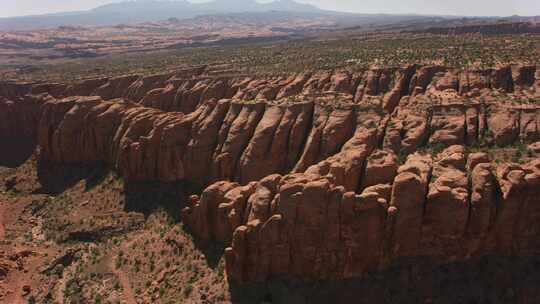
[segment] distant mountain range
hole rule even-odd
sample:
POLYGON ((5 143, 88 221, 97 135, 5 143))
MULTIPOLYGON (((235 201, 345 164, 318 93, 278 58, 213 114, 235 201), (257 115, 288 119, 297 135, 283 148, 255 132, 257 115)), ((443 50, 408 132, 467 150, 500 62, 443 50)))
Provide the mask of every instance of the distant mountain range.
POLYGON ((193 3, 183 0, 136 0, 104 5, 91 10, 41 15, 4 18, 0 18, 0 30, 26 30, 64 26, 102 26, 129 23, 152 22, 172 18, 185 19, 203 15, 254 12, 264 12, 275 11, 320 14, 331 14, 335 12, 322 10, 312 5, 299 3, 292 0, 277 0, 267 3, 260 3, 254 0, 216 0, 204 3, 193 3))
POLYGON ((391 26, 405 30, 414 30, 435 27, 448 27, 473 24, 485 22, 491 23, 501 20, 515 22, 525 22, 540 23, 540 17, 528 17, 512 16, 503 18, 497 17, 478 17, 440 16, 406 15, 376 14, 356 14, 323 10, 313 5, 299 3, 293 0, 275 0, 271 2, 261 3, 256 0, 214 0, 203 3, 194 3, 184 0, 126 0, 121 2, 104 5, 90 10, 18 17, 0 18, 0 31, 11 31, 43 29, 47 28, 89 26, 111 26, 125 24, 135 24, 168 20, 186 20, 201 16, 215 16, 219 18, 232 15, 238 17, 246 18, 250 16, 257 19, 264 15, 264 20, 279 18, 290 20, 297 18, 304 18, 323 17, 332 19, 337 27, 355 27, 370 28, 384 26, 391 26))

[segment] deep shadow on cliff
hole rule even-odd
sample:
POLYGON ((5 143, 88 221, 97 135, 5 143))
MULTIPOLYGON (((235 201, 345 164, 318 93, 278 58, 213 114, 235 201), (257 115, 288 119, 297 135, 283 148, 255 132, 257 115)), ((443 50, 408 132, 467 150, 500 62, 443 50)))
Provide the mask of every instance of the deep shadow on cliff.
POLYGON ((180 221, 180 211, 185 207, 184 202, 186 202, 190 194, 195 193, 195 187, 186 182, 179 182, 170 183, 152 182, 127 182, 124 184, 125 212, 138 212, 143 213, 147 217, 155 211, 161 208, 166 211, 169 216, 176 221, 180 221))
POLYGON ((414 303, 463 304, 530 303, 540 303, 540 292, 538 288, 540 281, 540 257, 500 257, 491 256, 463 263, 454 263, 436 267, 421 259, 375 274, 371 274, 362 279, 308 282, 274 279, 264 283, 239 286, 231 286, 232 303, 285 303, 289 304, 358 303, 414 303))
POLYGON ((35 149, 35 141, 24 138, 17 136, 10 137, 1 137, 0 141, 9 143, 10 147, 9 149, 0 149, 0 166, 15 168, 19 166, 29 159, 35 149))
MULTIPOLYGON (((176 221, 180 221, 180 214, 182 209, 190 194, 199 193, 201 190, 188 182, 181 181, 168 183, 158 182, 130 182, 124 181, 119 177, 115 177, 122 180, 123 187, 122 191, 125 202, 124 206, 125 212, 136 212, 144 214, 147 217, 158 209, 162 209, 166 211, 169 216, 176 221)), ((37 169, 37 176, 42 187, 35 192, 56 195, 61 194, 81 181, 85 181, 86 192, 98 185, 111 174, 114 174, 104 163, 99 163, 92 166, 84 165, 60 165, 38 160, 37 169)))
POLYGON ((40 189, 36 190, 37 193, 52 194, 60 194, 74 185, 83 180, 86 181, 87 190, 100 183, 111 171, 103 164, 97 164, 93 166, 77 165, 60 165, 41 160, 37 160, 37 173, 38 179, 41 185, 40 189))

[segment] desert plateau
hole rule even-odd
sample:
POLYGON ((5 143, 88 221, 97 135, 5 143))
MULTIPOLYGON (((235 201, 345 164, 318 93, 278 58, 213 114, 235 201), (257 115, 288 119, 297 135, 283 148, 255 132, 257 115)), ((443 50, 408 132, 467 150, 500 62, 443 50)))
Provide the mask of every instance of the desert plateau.
POLYGON ((481 17, 411 14, 363 14, 331 11, 290 0, 261 3, 250 0, 218 0, 207 3, 147 0, 112 3, 86 11, 19 17, 0 18, 0 303, 126 303, 256 303, 400 303, 451 304, 540 303, 540 16, 481 17))

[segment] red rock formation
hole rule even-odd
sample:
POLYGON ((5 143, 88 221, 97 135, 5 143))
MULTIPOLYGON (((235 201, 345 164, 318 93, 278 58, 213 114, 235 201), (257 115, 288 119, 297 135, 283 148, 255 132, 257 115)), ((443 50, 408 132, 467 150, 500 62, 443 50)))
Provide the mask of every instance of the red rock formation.
POLYGON ((518 66, 512 71, 512 75, 513 81, 516 86, 523 87, 529 87, 533 85, 535 80, 535 78, 536 66, 518 66))
POLYGON ((469 248, 467 254, 475 256, 482 254, 484 250, 488 248, 488 238, 490 227, 491 229, 496 218, 498 195, 498 184, 489 162, 479 164, 472 169, 471 180, 470 212, 467 232, 470 239, 469 248))
POLYGON ((465 113, 462 105, 442 105, 432 107, 432 114, 430 128, 432 131, 429 140, 429 144, 441 144, 448 146, 458 144, 463 144, 465 139, 465 113))
POLYGON ((36 144, 38 127, 37 127, 40 115, 40 106, 48 96, 32 96, 16 97, 24 89, 13 87, 5 94, 12 97, 8 99, 0 96, 0 140, 3 144, 0 150, 0 164, 6 166, 11 166, 18 165, 23 162, 33 153, 36 144))
POLYGON ((472 70, 470 71, 466 71, 460 74, 459 85, 460 83, 459 92, 460 94, 472 96, 478 96, 482 90, 489 88, 489 80, 488 76, 491 71, 479 70, 472 70))
POLYGON ((39 84, 32 85, 30 93, 34 95, 44 94, 48 94, 56 98, 59 98, 67 96, 64 94, 68 86, 66 84, 58 83, 41 83, 39 84))
POLYGON ((496 89, 500 89, 506 92, 513 92, 514 86, 512 75, 511 66, 501 66, 491 71, 490 82, 491 88, 496 89))
POLYGON ((3 99, 7 99, 10 100, 19 98, 29 93, 31 89, 31 84, 25 83, 21 83, 5 81, 0 81, 0 95, 3 99))
POLYGON ((283 173, 287 172, 300 156, 300 149, 308 130, 308 125, 312 111, 313 103, 299 103, 291 105, 268 105, 262 118, 256 128, 251 140, 244 151, 238 164, 240 173, 239 180, 244 184, 250 181, 255 181, 260 179, 273 173, 283 173))
POLYGON ((429 110, 422 106, 416 105, 414 100, 411 100, 406 96, 398 107, 391 116, 390 120, 386 127, 386 134, 383 146, 388 149, 390 149, 397 153, 401 152, 405 154, 412 153, 425 143, 427 141, 429 134, 429 110))
POLYGON ((368 158, 365 168, 365 172, 362 178, 361 183, 360 189, 362 190, 369 187, 374 186, 381 184, 391 184, 393 180, 396 175, 398 167, 397 162, 396 156, 392 153, 384 150, 374 151, 368 158))
POLYGON ((150 180, 173 181, 183 178, 184 174, 181 164, 169 165, 176 162, 177 144, 184 139, 183 133, 191 121, 189 117, 184 118, 183 114, 165 113, 152 109, 140 107, 133 104, 119 101, 115 102, 103 102, 99 97, 75 97, 61 100, 53 100, 44 104, 38 130, 38 138, 41 149, 41 159, 48 162, 64 164, 92 164, 98 162, 106 162, 116 169, 129 180, 150 180))
MULTIPOLYGON (((540 164, 538 160, 523 164, 494 164, 487 153, 467 153, 466 146, 494 145, 505 146, 539 141, 539 107, 534 103, 524 104, 522 97, 532 95, 531 68, 518 69, 513 75, 509 67, 461 72, 437 66, 421 67, 412 65, 394 69, 380 68, 360 72, 338 71, 262 77, 210 77, 201 70, 145 77, 132 76, 92 80, 70 85, 46 84, 17 86, 1 84, 0 139, 4 142, 15 136, 38 139, 41 162, 63 165, 91 165, 105 163, 129 181, 187 182, 204 189, 200 196, 193 196, 181 216, 199 238, 214 239, 231 245, 225 252, 228 277, 241 282, 262 280, 279 275, 318 279, 341 279, 361 276, 410 258, 423 257, 438 262, 446 262, 489 254, 535 254, 540 250, 539 203, 540 164), (26 93, 48 91, 55 97, 33 97, 26 93), (53 98, 79 93, 87 97, 53 98)), ((532 144, 529 153, 535 153, 537 145, 532 144)))
POLYGON ((389 259, 398 259, 404 257, 412 257, 421 255, 420 246, 421 235, 424 211, 429 181, 431 177, 432 161, 430 157, 422 156, 418 154, 414 154, 409 156, 405 164, 400 167, 393 183, 387 223, 387 240, 388 246, 385 256, 389 259))
POLYGON ((103 99, 108 100, 123 97, 127 89, 131 84, 133 82, 139 77, 135 75, 130 75, 128 76, 122 76, 109 79, 108 82, 97 88, 92 94, 93 95, 101 96, 103 99))
POLYGON ((520 131, 519 128, 519 110, 514 109, 510 108, 498 107, 489 108, 490 112, 487 121, 487 126, 491 132, 494 141, 497 145, 502 146, 510 144, 514 142, 518 139, 520 131))
POLYGON ((469 210, 468 201, 468 192, 467 177, 464 171, 466 162, 465 152, 463 146, 451 146, 440 154, 435 160, 432 175, 432 181, 429 186, 429 191, 427 197, 424 214, 424 222, 422 226, 421 254, 444 260, 454 260, 460 258, 463 254, 461 246, 462 244, 461 239, 465 233, 469 210))
POLYGON ((370 271, 383 268, 404 258, 424 256, 440 263, 492 253, 538 252, 537 238, 539 229, 528 227, 517 219, 527 218, 527 223, 536 228, 538 212, 535 207, 529 206, 534 212, 525 216, 523 203, 532 201, 514 191, 536 193, 540 167, 538 160, 523 167, 499 167, 499 179, 492 172, 492 164, 482 161, 474 167, 469 182, 465 174, 466 160, 464 146, 451 146, 436 157, 434 164, 428 156, 417 154, 409 156, 407 161, 398 171, 398 175, 387 184, 380 184, 366 188, 358 193, 348 192, 337 180, 332 172, 321 174, 318 170, 284 176, 273 175, 245 186, 227 182, 219 182, 205 190, 200 199, 195 198, 189 207, 184 210, 183 217, 199 236, 229 242, 232 246, 225 251, 229 279, 241 282, 264 280, 277 275, 319 279, 338 279, 361 276, 370 271))
POLYGON ((96 79, 92 79, 86 80, 76 83, 69 85, 63 93, 62 96, 89 96, 93 95, 96 90, 107 83, 110 80, 107 78, 98 78, 96 79))

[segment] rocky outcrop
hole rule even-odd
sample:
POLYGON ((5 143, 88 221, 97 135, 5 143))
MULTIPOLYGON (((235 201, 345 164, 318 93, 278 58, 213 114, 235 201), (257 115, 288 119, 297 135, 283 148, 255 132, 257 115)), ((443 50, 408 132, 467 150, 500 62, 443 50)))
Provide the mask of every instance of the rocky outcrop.
POLYGON ((10 100, 17 99, 21 97, 22 97, 30 92, 32 85, 33 84, 27 83, 20 83, 8 81, 0 81, 0 96, 4 99, 10 100))
POLYGON ((109 78, 98 78, 96 79, 92 79, 84 80, 80 82, 69 85, 65 90, 62 95, 67 96, 89 96, 93 95, 96 90, 109 82, 109 78))
MULTIPOLYGON (((273 275, 289 275, 307 278, 337 278, 358 276, 364 271, 377 268, 377 259, 381 253, 376 248, 382 248, 382 236, 385 211, 384 204, 376 200, 377 193, 369 192, 363 195, 357 195, 353 192, 346 192, 342 186, 336 186, 329 177, 306 173, 283 176, 270 176, 257 183, 242 187, 238 186, 225 193, 223 203, 213 195, 213 203, 208 203, 208 198, 213 189, 206 190, 193 208, 185 211, 184 215, 188 222, 207 211, 214 222, 213 229, 216 238, 232 239, 232 247, 226 251, 227 269, 229 276, 240 281, 263 280, 273 275), (219 235, 225 231, 230 235, 219 235), (363 249, 367 247, 374 249, 367 251, 363 249)), ((213 193, 221 195, 225 192, 213 193)))
POLYGON ((405 97, 398 108, 394 112, 391 116, 389 122, 386 127, 386 135, 384 139, 384 147, 392 150, 397 153, 402 153, 407 154, 412 153, 425 143, 427 141, 429 134, 429 118, 430 114, 428 109, 419 106, 415 106, 408 97, 405 97))
POLYGON ((463 243, 461 239, 465 233, 467 226, 468 215, 469 211, 468 200, 468 185, 467 176, 465 170, 466 160, 465 151, 463 146, 451 146, 437 156, 433 165, 432 176, 432 181, 430 182, 424 210, 421 241, 422 254, 438 259, 452 261, 459 258, 463 255, 461 246, 463 243))
POLYGON ((239 179, 242 183, 258 180, 273 173, 284 173, 289 171, 296 163, 300 156, 302 145, 307 135, 310 125, 311 118, 313 114, 313 103, 297 103, 289 106, 277 105, 267 106, 263 116, 255 129, 252 138, 247 146, 238 163, 240 176, 239 179))
MULTIPOLYGON (((538 159, 526 165, 495 165, 479 155, 470 156, 478 162, 469 172, 464 147, 454 145, 444 150, 433 159, 429 155, 418 153, 409 156, 407 160, 397 171, 395 176, 362 190, 347 191, 344 181, 337 178, 342 170, 328 171, 314 170, 286 175, 272 175, 244 186, 229 182, 219 182, 207 188, 200 197, 193 197, 188 207, 183 212, 183 218, 199 237, 231 243, 225 251, 228 277, 239 282, 262 281, 274 276, 285 276, 309 279, 341 279, 362 276, 369 272, 386 268, 405 259, 424 257, 438 263, 466 260, 470 257, 491 254, 529 254, 539 251, 537 214, 535 207, 526 204, 533 201, 529 194, 536 193, 540 172, 538 159)), ((389 152, 374 151, 373 156, 377 159, 389 152)), ((356 162, 360 170, 370 171, 369 167, 356 162)), ((346 153, 342 151, 336 155, 346 160, 346 153)), ((313 167, 324 166, 323 162, 313 167)))
MULTIPOLYGON (((288 99, 303 100, 314 95, 333 93, 340 94, 350 103, 360 103, 374 96, 382 97, 385 110, 390 114, 399 103, 401 98, 408 95, 413 96, 427 94, 446 96, 451 91, 466 97, 478 97, 484 93, 493 90, 500 90, 504 92, 513 92, 515 88, 526 93, 528 89, 535 86, 535 66, 522 66, 516 67, 502 66, 494 69, 457 71, 443 66, 429 66, 405 65, 398 68, 375 68, 354 72, 342 70, 281 76, 246 77, 238 76, 211 76, 204 67, 180 70, 175 72, 145 76, 129 75, 112 78, 89 79, 68 85, 62 84, 44 84, 27 85, 33 94, 47 93, 57 98, 77 95, 82 96, 98 95, 105 100, 120 98, 165 111, 174 111, 190 113, 210 99, 257 100, 267 101, 288 99)), ((1 83, 0 90, 7 91, 10 84, 1 83)))
MULTIPOLYGON (((27 159, 35 151, 38 128, 38 123, 40 116, 40 107, 46 96, 32 96, 18 97, 12 94, 10 99, 0 97, 0 142, 2 142, 2 147, 0 150, 0 165, 7 166, 15 166, 19 165, 27 159)), ((18 94, 17 89, 9 93, 18 94)))
MULTIPOLYGON (((420 67, 410 65, 395 69, 373 69, 364 73, 336 72, 300 74, 288 77, 245 78, 203 77, 204 70, 144 77, 130 76, 89 80, 67 86, 63 92, 59 92, 60 84, 24 86, 6 91, 10 96, 17 91, 40 92, 48 88, 53 91, 52 98, 77 91, 103 97, 76 97, 52 100, 36 111, 19 111, 23 121, 26 113, 34 113, 34 120, 42 119, 38 128, 43 148, 42 160, 70 164, 108 163, 131 179, 140 181, 155 180, 167 182, 188 179, 198 185, 205 186, 214 181, 229 180, 245 184, 275 173, 305 172, 310 166, 323 162, 340 162, 334 158, 355 135, 359 117, 378 127, 377 146, 391 151, 402 158, 423 146, 475 145, 480 142, 505 146, 519 142, 534 142, 538 140, 538 105, 522 104, 518 98, 502 93, 482 93, 496 86, 501 92, 509 89, 509 82, 513 83, 512 70, 506 67, 484 71, 466 71, 460 74, 459 88, 455 86, 456 72, 438 66, 420 67), (253 95, 256 101, 239 100, 253 95), (259 95, 262 88, 272 90, 259 95), (265 95, 279 100, 264 100, 265 95), (124 95, 128 99, 110 99, 124 95), (482 96, 469 95, 473 91, 482 96), (459 96, 458 89, 466 96, 459 96)), ((4 134, 20 132, 14 115, 4 122, 4 134)), ((516 80, 526 78, 526 72, 518 70, 516 80)), ((36 122, 24 124, 26 129, 35 129, 36 122)), ((520 86, 527 85, 531 81, 519 80, 520 86)))
MULTIPOLYGON (((500 92, 514 91, 514 85, 529 92, 533 67, 514 69, 503 67, 495 69, 458 72, 445 67, 408 65, 396 69, 376 68, 363 72, 336 71, 255 78, 205 76, 202 68, 161 75, 92 79, 73 84, 2 85, 5 96, 49 91, 54 98, 77 93, 101 96, 107 106, 97 104, 103 101, 94 98, 53 102, 43 108, 46 113, 59 111, 53 115, 58 121, 43 120, 44 135, 56 132, 56 137, 79 137, 78 141, 66 138, 65 143, 89 142, 82 152, 67 154, 67 148, 44 149, 43 158, 62 163, 106 161, 136 180, 152 180, 168 181, 188 177, 202 186, 223 179, 246 183, 274 173, 305 172, 309 167, 333 156, 354 136, 358 111, 363 105, 378 104, 381 118, 386 122, 381 127, 381 147, 391 150, 397 155, 408 155, 424 145, 450 146, 456 144, 474 145, 481 141, 502 146, 518 142, 538 142, 538 106, 533 103, 523 104, 520 98, 500 92), (78 123, 83 118, 98 126, 102 110, 111 104, 121 104, 105 114, 117 118, 99 132, 113 132, 106 138, 114 137, 130 157, 126 158, 99 151, 113 147, 89 147, 111 142, 81 139, 94 135, 78 132, 87 127, 78 123), (183 160, 166 166, 161 156, 147 169, 133 169, 137 162, 154 158, 147 154, 161 149, 169 158, 183 160), (141 137, 128 145, 116 132, 118 128, 129 133, 128 137, 141 137), (150 145, 161 145, 163 140, 172 146, 157 148, 150 145), (164 138, 163 132, 180 137, 175 139, 164 138), (162 172, 156 167, 172 167, 169 172, 162 172), (127 99, 130 107, 138 110, 124 110, 127 99), (128 125, 132 122, 138 126, 132 130, 128 125), (168 117, 164 122, 155 117, 168 117), (175 123, 182 127, 168 127, 175 123)), ((20 129, 13 118, 4 120, 5 130, 20 129)), ((49 138, 45 141, 62 141, 49 138)))
POLYGON ((164 182, 178 180, 184 177, 183 167, 175 163, 178 152, 175 147, 182 143, 187 144, 186 139, 191 124, 197 113, 189 117, 179 113, 167 113, 157 110, 138 106, 132 103, 120 101, 110 102, 103 102, 99 97, 75 97, 51 101, 44 104, 38 130, 38 138, 41 149, 40 160, 45 162, 61 164, 82 164, 87 165, 102 162, 106 163, 117 170, 128 180, 160 180, 164 182))
POLYGON ((458 144, 464 144, 466 128, 466 115, 464 107, 461 105, 437 105, 432 108, 430 128, 431 132, 429 139, 429 144, 441 144, 447 146, 458 144))
MULTIPOLYGON (((90 80, 68 85, 48 84, 0 87, 5 95, 0 101, 0 139, 4 142, 24 138, 32 148, 38 143, 40 164, 88 166, 102 163, 119 173, 127 182, 183 182, 200 190, 200 195, 191 197, 181 217, 199 238, 217 240, 229 245, 225 252, 228 277, 241 282, 265 280, 280 275, 317 279, 339 279, 357 277, 414 258, 425 258, 440 264, 488 254, 533 254, 540 250, 537 203, 540 166, 536 154, 539 137, 540 108, 534 101, 535 89, 530 75, 533 68, 513 69, 507 67, 485 70, 457 71, 446 67, 406 65, 398 68, 375 68, 364 71, 332 71, 261 77, 209 77, 202 69, 164 75, 119 77, 90 80), (494 162, 498 156, 469 150, 488 147, 502 147, 519 151, 514 162, 494 162), (30 95, 49 90, 51 95, 30 95), (86 96, 68 96, 79 92, 86 96)), ((19 155, 19 149, 11 145, 6 150, 19 155)), ((1 154, 2 161, 11 159, 1 154)))
POLYGON ((422 254, 420 245, 422 232, 423 219, 429 182, 432 174, 432 161, 431 157, 418 154, 413 154, 408 157, 406 162, 398 169, 398 173, 393 182, 389 208, 387 213, 386 244, 385 263, 407 257, 419 256, 422 254))

